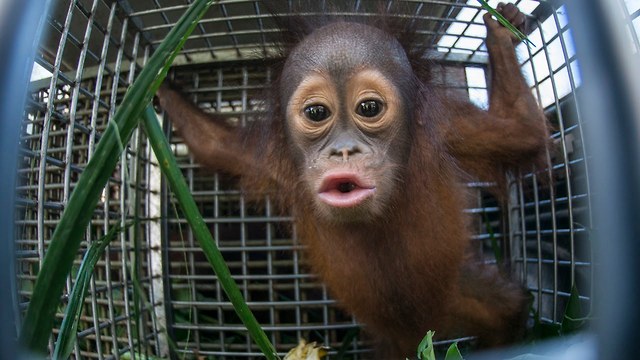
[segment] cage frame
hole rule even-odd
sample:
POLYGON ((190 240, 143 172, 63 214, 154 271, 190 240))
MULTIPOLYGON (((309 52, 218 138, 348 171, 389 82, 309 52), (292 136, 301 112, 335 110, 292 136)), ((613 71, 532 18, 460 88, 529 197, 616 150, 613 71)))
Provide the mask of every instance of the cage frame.
MULTIPOLYGON (((563 141, 563 152, 567 153, 566 152, 566 147, 563 141)), ((568 169, 568 165, 567 167, 565 163, 565 169, 568 169)), ((637 45, 637 36, 635 40, 636 42, 637 45)), ((571 196, 569 196, 569 199, 571 199, 571 196)), ((572 278, 573 276, 573 271, 572 273, 572 278)), ((564 136, 561 137, 564 139, 564 136)), ((571 261, 572 263, 575 261, 571 261)), ((555 105, 560 105, 558 104, 557 104, 555 105)), ((41 204, 43 203, 41 202, 40 202, 41 204)), ((557 19, 556 20, 557 22, 557 19)), ((566 52, 566 49, 565 50, 566 52)), ((573 232, 572 233, 573 235, 573 232)))

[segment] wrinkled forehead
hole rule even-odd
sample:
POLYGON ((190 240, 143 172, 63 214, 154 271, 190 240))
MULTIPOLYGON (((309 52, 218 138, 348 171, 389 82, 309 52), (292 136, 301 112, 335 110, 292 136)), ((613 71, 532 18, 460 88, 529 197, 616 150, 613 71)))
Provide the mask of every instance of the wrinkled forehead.
POLYGON ((398 41, 392 36, 379 29, 367 25, 355 23, 342 22, 328 25, 315 31, 304 39, 292 52, 286 61, 281 82, 282 95, 288 98, 305 76, 313 72, 327 75, 335 81, 344 81, 356 72, 363 69, 370 68, 378 70, 386 76, 406 80, 412 74, 410 63, 404 50, 398 41))

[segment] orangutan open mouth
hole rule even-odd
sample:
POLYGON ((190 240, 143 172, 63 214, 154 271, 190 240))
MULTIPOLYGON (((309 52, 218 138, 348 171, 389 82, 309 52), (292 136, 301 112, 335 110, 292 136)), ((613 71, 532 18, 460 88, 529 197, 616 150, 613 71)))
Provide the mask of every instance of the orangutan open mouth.
POLYGON ((349 173, 343 173, 339 174, 333 174, 325 176, 318 192, 318 197, 325 203, 331 206, 344 208, 357 206, 375 193, 375 187, 366 183, 355 174, 349 173))
POLYGON ((346 182, 338 184, 337 189, 342 193, 348 193, 354 190, 358 187, 355 183, 349 182, 346 182))

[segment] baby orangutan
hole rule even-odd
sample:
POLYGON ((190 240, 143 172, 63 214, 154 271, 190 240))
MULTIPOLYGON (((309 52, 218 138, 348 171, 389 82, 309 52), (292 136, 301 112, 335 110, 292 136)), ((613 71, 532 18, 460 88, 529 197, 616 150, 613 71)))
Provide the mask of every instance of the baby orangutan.
MULTIPOLYGON (((240 176, 248 191, 269 191, 284 209, 292 212, 298 237, 307 247, 309 260, 314 271, 319 274, 341 306, 365 324, 365 329, 377 342, 376 358, 402 359, 412 355, 427 330, 434 330, 439 338, 476 335, 480 346, 496 346, 517 340, 523 333, 528 310, 526 294, 520 286, 468 255, 470 232, 464 209, 467 203, 464 181, 472 177, 487 180, 503 179, 506 172, 529 167, 544 158, 548 135, 546 120, 521 74, 514 50, 515 37, 487 14, 485 20, 491 71, 489 111, 479 109, 466 100, 447 97, 442 89, 431 84, 426 76, 430 64, 402 32, 394 33, 380 21, 375 25, 341 19, 307 31, 302 27, 287 29, 293 36, 271 89, 266 118, 248 129, 228 126, 222 117, 205 114, 179 94, 165 86, 158 93, 159 101, 197 160, 203 165, 240 176)), ((499 5, 498 10, 517 27, 523 27, 525 17, 514 5, 499 5)))

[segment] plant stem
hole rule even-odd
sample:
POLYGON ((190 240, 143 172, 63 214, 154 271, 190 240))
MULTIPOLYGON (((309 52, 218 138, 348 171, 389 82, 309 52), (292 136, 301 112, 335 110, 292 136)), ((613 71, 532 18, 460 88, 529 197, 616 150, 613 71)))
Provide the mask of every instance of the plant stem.
POLYGON ((524 41, 528 45, 534 46, 533 44, 524 33, 523 33, 517 28, 500 13, 488 4, 488 2, 484 0, 478 0, 483 8, 496 17, 497 21, 512 32, 519 40, 524 41))
POLYGON ((144 114, 144 127, 151 145, 160 165, 161 170, 166 177, 172 190, 181 206, 194 234, 213 269, 218 277, 219 282, 231 301, 236 312, 247 328, 252 337, 267 359, 279 359, 273 346, 260 326, 247 305, 237 285, 233 279, 221 253, 200 213, 182 173, 171 150, 170 146, 160 126, 153 108, 149 105, 144 114))
POLYGON ((55 359, 68 359, 72 352, 76 339, 77 326, 80 319, 84 301, 95 266, 103 254, 107 246, 121 230, 120 225, 112 227, 106 235, 99 240, 92 243, 85 255, 78 270, 73 289, 69 297, 69 302, 62 322, 52 358, 55 359))

